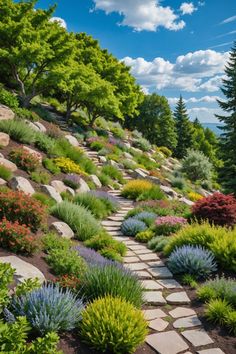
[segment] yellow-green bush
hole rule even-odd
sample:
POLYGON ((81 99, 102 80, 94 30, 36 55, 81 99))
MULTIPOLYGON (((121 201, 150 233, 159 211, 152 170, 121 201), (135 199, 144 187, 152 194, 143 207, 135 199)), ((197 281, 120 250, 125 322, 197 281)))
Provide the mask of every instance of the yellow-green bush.
POLYGON ((135 237, 135 241, 136 240, 140 242, 144 242, 145 243, 151 240, 155 235, 155 234, 152 230, 148 229, 149 230, 142 231, 138 233, 135 237))
POLYGON ((138 345, 144 342, 147 332, 147 324, 141 311, 136 309, 133 305, 120 298, 109 296, 97 299, 86 308, 82 315, 83 319, 81 325, 81 335, 84 341, 100 352, 107 352, 117 354, 123 354, 134 353, 138 345))
POLYGON ((56 166, 60 168, 62 172, 67 173, 75 173, 85 175, 87 174, 81 169, 81 167, 69 158, 61 157, 54 159, 56 166))
POLYGON ((138 180, 132 180, 127 183, 124 187, 122 191, 122 195, 125 197, 132 199, 137 199, 142 193, 150 191, 154 186, 154 184, 148 181, 142 180, 138 180))
POLYGON ((200 194, 195 192, 190 192, 188 193, 188 197, 191 201, 195 202, 203 198, 204 197, 200 194))

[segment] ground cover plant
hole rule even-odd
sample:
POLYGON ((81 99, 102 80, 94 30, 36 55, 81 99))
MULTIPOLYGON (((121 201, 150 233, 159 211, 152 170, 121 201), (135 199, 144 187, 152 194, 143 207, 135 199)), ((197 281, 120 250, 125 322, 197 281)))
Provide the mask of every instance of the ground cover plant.
POLYGON ((10 170, 4 166, 2 165, 0 165, 0 178, 4 179, 4 180, 8 181, 12 178, 12 174, 11 170, 10 170))
POLYGON ((211 223, 218 225, 225 226, 223 225, 230 226, 234 226, 236 223, 236 200, 233 195, 225 195, 216 191, 215 193, 207 197, 201 199, 196 202, 192 209, 192 216, 198 220, 207 220, 211 223))
POLYGON ((165 197, 163 193, 161 192, 159 187, 148 181, 142 180, 132 180, 127 183, 123 188, 122 192, 122 196, 123 196, 130 199, 138 200, 159 199, 164 199, 165 197))
POLYGON ((20 143, 25 143, 30 144, 34 142, 35 140, 35 132, 29 125, 24 122, 20 120, 5 120, 0 122, 0 131, 9 134, 10 138, 20 143))
POLYGON ((85 173, 78 164, 71 160, 70 158, 59 157, 55 159, 54 158, 54 162, 57 167, 59 167, 62 172, 67 173, 75 173, 79 175, 84 175, 85 173))
POLYGON ((92 212, 92 213, 96 218, 101 219, 106 218, 110 213, 110 212, 107 208, 106 204, 103 201, 103 199, 96 197, 96 195, 86 192, 88 193, 80 193, 76 195, 73 199, 74 203, 78 204, 85 207, 92 212))
POLYGON ((130 303, 119 297, 105 296, 104 298, 100 298, 90 303, 83 313, 83 319, 81 324, 80 333, 85 342, 87 342, 93 348, 102 352, 119 353, 127 354, 129 353, 133 353, 138 346, 143 343, 147 334, 147 324, 141 311, 137 309, 130 303))
POLYGON ((123 176, 121 172, 122 171, 119 171, 117 167, 110 165, 105 165, 104 167, 103 165, 101 172, 106 175, 113 179, 117 180, 118 182, 123 184, 124 182, 123 176))

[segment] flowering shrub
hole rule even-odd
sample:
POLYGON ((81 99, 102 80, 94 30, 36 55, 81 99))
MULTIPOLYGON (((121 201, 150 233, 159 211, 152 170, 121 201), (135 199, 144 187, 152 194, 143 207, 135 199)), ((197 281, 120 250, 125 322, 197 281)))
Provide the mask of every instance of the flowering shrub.
POLYGON ((225 195, 221 193, 217 192, 212 195, 204 198, 196 202, 192 209, 192 213, 195 218, 199 220, 209 220, 210 223, 214 223, 215 225, 228 226, 233 226, 236 222, 236 200, 233 195, 225 195))
POLYGON ((0 194, 0 218, 6 217, 6 219, 13 221, 11 222, 17 221, 21 224, 25 224, 34 232, 38 230, 46 220, 46 207, 42 205, 39 201, 20 191, 9 191, 5 192, 3 190, 0 194))
POLYGON ((96 266, 108 264, 113 264, 114 262, 111 263, 111 261, 104 257, 94 250, 93 249, 81 246, 77 246, 76 245, 75 250, 78 251, 79 256, 83 258, 89 266, 96 266))
POLYGON ((188 193, 188 197, 191 201, 195 202, 202 199, 204 197, 200 194, 195 192, 190 192, 188 193))
POLYGON ((54 159, 56 166, 60 168, 62 172, 67 173, 76 173, 79 175, 86 175, 86 173, 82 170, 80 166, 69 158, 61 157, 57 157, 59 158, 54 159))
POLYGON ((216 265, 213 253, 207 250, 200 246, 195 246, 187 245, 176 249, 171 254, 168 260, 168 265, 171 271, 175 274, 191 274, 198 278, 205 278, 211 274, 212 272, 216 271, 216 265))
POLYGON ((122 195, 125 197, 132 199, 136 199, 143 193, 152 189, 154 185, 151 182, 143 180, 131 180, 125 185, 122 191, 122 195))
POLYGON ((9 155, 10 158, 17 166, 26 171, 29 172, 35 171, 40 165, 40 157, 35 154, 31 153, 26 149, 25 149, 22 147, 20 147, 12 150, 9 155))
POLYGON ((20 225, 18 221, 12 222, 9 221, 4 217, 0 224, 0 243, 1 247, 8 249, 14 252, 22 252, 31 254, 37 249, 38 243, 35 237, 31 235, 30 229, 24 225, 20 225))
POLYGON ((80 178, 77 174, 73 173, 69 173, 71 174, 66 175, 65 179, 63 181, 66 185, 74 189, 75 190, 79 188, 80 186, 80 178))
POLYGON ((122 223, 121 228, 121 232, 126 236, 136 236, 136 234, 147 229, 147 228, 146 224, 142 221, 138 220, 134 218, 129 218, 122 223))
POLYGON ((81 285, 81 280, 77 277, 73 275, 68 274, 57 277, 54 281, 55 283, 59 284, 60 287, 64 288, 68 288, 73 291, 78 292, 79 289, 81 285))
POLYGON ((64 290, 52 284, 48 284, 25 295, 18 297, 14 297, 12 303, 12 311, 15 316, 25 316, 30 323, 33 329, 42 334, 52 331, 58 332, 59 331, 66 331, 71 330, 76 327, 76 326, 81 319, 81 313, 83 309, 83 305, 82 300, 77 298, 69 289, 64 290))
POLYGON ((119 208, 119 201, 118 203, 117 199, 107 192, 103 191, 90 191, 89 193, 95 196, 103 201, 107 208, 107 210, 111 210, 109 211, 114 212, 119 208))
POLYGON ((172 216, 164 216, 162 217, 158 217, 155 222, 155 231, 157 235, 169 235, 178 231, 181 227, 187 223, 187 221, 186 219, 182 217, 172 216))
POLYGON ((147 324, 141 311, 136 309, 133 305, 118 297, 106 296, 106 297, 97 299, 87 307, 83 314, 83 319, 81 325, 81 334, 83 338, 87 343, 100 352, 120 353, 121 354, 134 353, 138 345, 144 342, 147 332, 147 324))

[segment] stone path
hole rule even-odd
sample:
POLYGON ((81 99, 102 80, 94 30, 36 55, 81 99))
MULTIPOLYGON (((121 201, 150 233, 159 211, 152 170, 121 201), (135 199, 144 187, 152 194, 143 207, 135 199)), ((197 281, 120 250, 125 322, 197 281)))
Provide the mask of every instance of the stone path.
POLYGON ((145 303, 145 307, 144 314, 149 323, 150 333, 146 339, 146 343, 159 354, 189 354, 193 353, 208 354, 225 354, 220 348, 216 348, 213 341, 203 328, 202 324, 195 311, 190 307, 191 303, 187 294, 179 283, 173 279, 173 275, 161 260, 158 255, 147 248, 146 245, 136 242, 134 239, 121 234, 120 230, 120 226, 127 212, 133 208, 133 202, 126 199, 121 196, 119 191, 108 191, 112 195, 120 202, 120 210, 113 216, 102 222, 103 227, 113 236, 113 238, 126 244, 128 250, 127 254, 124 258, 124 266, 132 270, 138 277, 142 283, 145 289, 144 295, 145 303))

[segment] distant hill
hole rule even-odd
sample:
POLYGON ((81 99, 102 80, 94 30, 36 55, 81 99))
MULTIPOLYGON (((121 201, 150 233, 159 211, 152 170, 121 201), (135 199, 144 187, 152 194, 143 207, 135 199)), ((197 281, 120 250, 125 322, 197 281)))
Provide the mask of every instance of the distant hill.
POLYGON ((202 123, 203 127, 211 129, 216 135, 220 135, 222 134, 222 130, 217 127, 222 126, 224 125, 221 123, 202 123))

